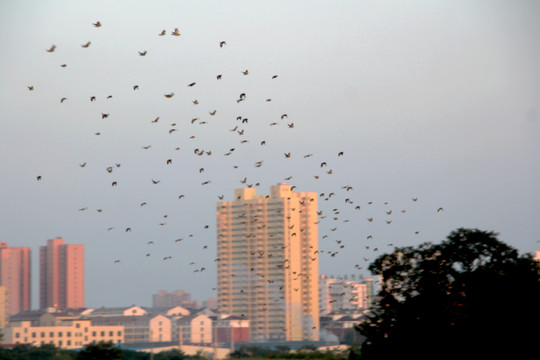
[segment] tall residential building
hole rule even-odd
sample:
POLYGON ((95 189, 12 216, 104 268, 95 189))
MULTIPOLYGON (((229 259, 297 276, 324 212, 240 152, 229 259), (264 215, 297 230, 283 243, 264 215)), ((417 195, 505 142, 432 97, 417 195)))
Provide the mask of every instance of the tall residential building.
POLYGON ((55 238, 47 241, 47 246, 40 246, 40 307, 43 309, 49 307, 54 307, 62 309, 84 307, 84 245, 78 244, 65 244, 63 239, 59 238, 55 238))
POLYGON ((31 256, 30 248, 26 247, 8 247, 6 242, 0 242, 0 286, 5 286, 7 290, 8 314, 13 315, 25 310, 29 310, 31 306, 31 256))
POLYGON ((318 233, 317 194, 312 192, 293 192, 293 187, 285 183, 271 187, 271 195, 257 195, 255 188, 236 189, 234 201, 217 202, 218 270, 218 309, 220 313, 240 316, 250 320, 250 341, 273 340, 288 341, 319 340, 318 263, 318 233))
POLYGON ((7 287, 3 286, 0 286, 0 329, 1 329, 7 326, 9 321, 9 307, 8 296, 7 287))
POLYGON ((322 273, 319 282, 319 306, 321 315, 336 314, 346 312, 366 310, 371 306, 372 291, 369 290, 372 286, 371 278, 366 279, 365 281, 360 278, 358 282, 353 276, 352 280, 347 280, 347 276, 338 278, 328 277, 322 273))

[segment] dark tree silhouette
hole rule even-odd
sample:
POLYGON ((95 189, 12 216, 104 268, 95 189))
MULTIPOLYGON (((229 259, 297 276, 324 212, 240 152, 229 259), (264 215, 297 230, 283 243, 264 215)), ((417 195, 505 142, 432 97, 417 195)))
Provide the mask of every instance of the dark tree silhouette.
POLYGON ((393 253, 380 256, 369 268, 372 273, 381 276, 381 289, 374 307, 367 320, 355 327, 366 339, 361 348, 361 359, 382 359, 394 357, 423 359, 460 358, 520 358, 526 354, 534 354, 535 343, 538 338, 539 280, 538 264, 529 254, 522 256, 513 248, 498 240, 496 233, 461 228, 451 232, 446 241, 438 245, 426 243, 416 247, 396 248, 393 253))
POLYGON ((124 356, 122 350, 114 346, 114 344, 110 342, 102 342, 95 344, 89 344, 77 354, 77 360, 123 360, 124 356))

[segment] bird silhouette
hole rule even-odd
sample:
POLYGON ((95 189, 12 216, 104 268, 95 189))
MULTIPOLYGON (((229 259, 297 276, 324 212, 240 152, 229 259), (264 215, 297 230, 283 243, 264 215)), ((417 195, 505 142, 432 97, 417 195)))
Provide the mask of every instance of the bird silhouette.
POLYGON ((51 53, 55 51, 56 47, 54 44, 50 47, 50 48, 46 50, 47 52, 51 53))
POLYGON ((140 56, 145 56, 147 53, 146 49, 145 51, 140 52, 142 51, 140 51, 138 52, 140 56))
POLYGON ((95 22, 97 23, 93 23, 93 26, 96 27, 101 27, 102 25, 100 21, 95 22))
POLYGON ((91 44, 91 42, 89 41, 86 43, 81 45, 81 47, 86 48, 88 48, 91 44))
POLYGON ((221 41, 219 44, 220 47, 222 47, 227 44, 226 43, 225 41, 221 41))
POLYGON ((181 35, 178 28, 175 28, 173 32, 170 34, 174 36, 179 36, 181 35))
POLYGON ((166 30, 163 30, 157 35, 162 36, 166 35, 166 30))

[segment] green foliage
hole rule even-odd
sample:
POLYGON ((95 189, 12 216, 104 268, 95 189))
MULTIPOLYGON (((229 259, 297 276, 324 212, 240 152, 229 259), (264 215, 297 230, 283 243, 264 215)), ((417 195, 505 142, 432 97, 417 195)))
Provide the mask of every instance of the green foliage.
POLYGON ((518 354, 533 350, 537 333, 531 330, 538 321, 539 278, 535 262, 530 255, 519 256, 517 251, 497 239, 497 234, 473 229, 459 229, 452 232, 439 246, 428 243, 416 247, 397 248, 393 253, 380 256, 370 267, 370 272, 382 276, 382 288, 375 306, 369 319, 357 326, 357 330, 367 338, 361 349, 361 359, 389 358, 394 356, 409 357, 420 359, 437 357, 458 358, 465 354, 482 358, 499 357, 502 353, 515 358, 518 354))
POLYGON ((88 345, 78 353, 76 359, 79 360, 124 360, 124 355, 122 350, 114 346, 113 342, 101 342, 96 344, 90 344, 88 345))
POLYGON ((154 354, 154 360, 178 360, 191 359, 196 358, 187 355, 182 352, 182 351, 178 349, 174 349, 169 351, 157 353, 158 354, 154 354))
POLYGON ((344 352, 336 351, 321 351, 311 345, 304 345, 298 351, 293 351, 287 346, 278 346, 274 348, 261 346, 243 346, 233 352, 229 356, 230 358, 259 359, 312 359, 335 360, 345 360, 347 356, 344 352))
POLYGON ((30 360, 28 359, 37 360, 71 360, 75 358, 74 352, 58 348, 51 344, 45 344, 39 347, 25 344, 16 346, 12 349, 0 349, 0 359, 5 360, 30 360))

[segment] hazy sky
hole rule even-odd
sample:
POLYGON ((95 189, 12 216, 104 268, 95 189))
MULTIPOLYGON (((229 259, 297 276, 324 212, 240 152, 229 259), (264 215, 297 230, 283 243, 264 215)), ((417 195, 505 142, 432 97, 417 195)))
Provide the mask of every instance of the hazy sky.
POLYGON ((318 201, 324 217, 319 224, 320 271, 329 275, 364 274, 372 259, 393 247, 440 241, 459 226, 500 232, 500 239, 526 253, 540 248, 540 138, 540 1, 34 1, 0 1, 1 80, 0 85, 0 239, 12 246, 31 246, 33 262, 33 307, 39 306, 39 247, 55 236, 86 247, 86 306, 151 305, 151 295, 159 290, 185 289, 200 301, 216 294, 216 204, 219 195, 232 201, 234 189, 252 184, 259 194, 269 194, 270 187, 289 178, 296 191, 325 193, 318 201), (170 34, 177 27, 182 35, 176 37, 170 34))

